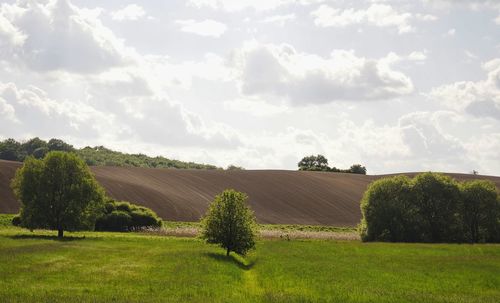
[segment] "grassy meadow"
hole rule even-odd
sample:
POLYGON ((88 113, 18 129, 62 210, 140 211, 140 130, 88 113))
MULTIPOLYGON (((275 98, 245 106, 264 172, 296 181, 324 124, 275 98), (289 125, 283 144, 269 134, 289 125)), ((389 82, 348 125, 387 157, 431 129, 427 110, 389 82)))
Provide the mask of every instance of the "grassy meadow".
POLYGON ((2 215, 0 219, 0 302, 7 302, 500 302, 500 245, 416 244, 362 243, 357 241, 297 240, 259 240, 257 249, 244 258, 233 255, 226 259, 224 250, 206 244, 195 238, 170 237, 133 233, 108 233, 88 232, 68 233, 64 240, 58 241, 52 231, 30 231, 10 226, 9 216, 2 215))

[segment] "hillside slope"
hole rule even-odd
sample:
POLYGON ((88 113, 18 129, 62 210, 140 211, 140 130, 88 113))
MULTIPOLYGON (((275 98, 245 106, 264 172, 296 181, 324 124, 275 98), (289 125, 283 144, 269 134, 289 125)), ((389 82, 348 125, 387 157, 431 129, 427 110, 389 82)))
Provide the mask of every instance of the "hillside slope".
MULTIPOLYGON (((108 194, 116 199, 125 200, 150 207, 166 220, 187 221, 197 221, 205 211, 208 204, 216 194, 227 188, 233 188, 247 193, 250 197, 249 202, 260 223, 303 224, 313 224, 343 226, 355 226, 361 218, 359 203, 365 189, 370 182, 382 176, 371 176, 337 173, 275 170, 247 170, 241 171, 157 169, 126 167, 91 167, 97 179, 105 188, 108 194)), ((0 160, 0 213, 13 213, 18 211, 19 204, 14 198, 9 186, 10 180, 21 163, 0 160)), ((476 177, 492 179, 500 189, 500 177, 492 177, 451 174, 456 178, 462 180, 476 177)))

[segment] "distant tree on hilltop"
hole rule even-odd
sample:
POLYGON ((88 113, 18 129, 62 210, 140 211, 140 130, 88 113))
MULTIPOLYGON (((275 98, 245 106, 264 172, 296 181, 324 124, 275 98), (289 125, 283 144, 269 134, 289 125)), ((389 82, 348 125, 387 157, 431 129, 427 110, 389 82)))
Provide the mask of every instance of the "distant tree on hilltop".
POLYGON ((341 169, 334 167, 329 167, 327 158, 319 154, 316 156, 313 155, 304 157, 298 164, 299 170, 306 171, 325 171, 345 173, 362 174, 366 175, 367 171, 365 167, 359 164, 354 164, 348 169, 341 169))
POLYGON ((225 169, 228 170, 245 170, 245 168, 231 164, 232 165, 230 165, 225 169))
POLYGON ((314 171, 326 171, 330 170, 330 169, 328 165, 328 160, 322 155, 318 154, 317 156, 312 155, 304 157, 298 164, 299 170, 314 171))

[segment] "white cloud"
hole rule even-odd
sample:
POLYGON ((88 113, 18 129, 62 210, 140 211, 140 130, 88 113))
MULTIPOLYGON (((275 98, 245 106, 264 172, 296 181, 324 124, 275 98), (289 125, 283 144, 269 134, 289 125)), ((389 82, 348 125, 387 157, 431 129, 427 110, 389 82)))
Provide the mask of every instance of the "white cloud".
POLYGON ((476 60, 480 58, 479 57, 470 51, 466 50, 464 52, 467 57, 468 58, 472 60, 476 60))
POLYGON ((438 20, 438 17, 434 15, 428 14, 421 14, 417 13, 415 16, 418 20, 425 21, 434 21, 438 20))
POLYGON ((240 0, 236 1, 232 0, 189 0, 188 4, 195 7, 199 8, 208 7, 214 9, 221 9, 232 12, 239 11, 250 8, 258 11, 271 10, 275 9, 283 5, 295 2, 296 1, 284 0, 240 0))
POLYGON ((425 61, 427 58, 427 53, 428 53, 425 49, 422 53, 422 51, 415 51, 411 52, 408 56, 408 60, 415 61, 425 61))
POLYGON ((129 4, 121 9, 110 13, 113 20, 120 21, 132 21, 137 20, 145 16, 146 14, 144 8, 136 4, 129 4))
POLYGON ((0 82, 0 102, 4 110, 0 110, 0 129, 9 130, 11 136, 23 136, 27 134, 35 132, 41 136, 54 136, 71 134, 75 136, 84 137, 98 136, 100 132, 105 130, 110 131, 114 130, 119 131, 113 123, 113 115, 100 113, 90 106, 80 102, 58 101, 48 98, 45 92, 38 88, 33 86, 23 89, 18 88, 14 83, 4 83, 0 82))
POLYGON ((393 64, 401 60, 398 56, 392 53, 381 59, 370 59, 356 56, 354 51, 335 50, 326 58, 311 54, 297 52, 292 46, 284 44, 280 45, 262 45, 255 42, 248 42, 239 50, 234 53, 231 64, 235 70, 235 76, 239 80, 242 93, 246 95, 272 95, 289 100, 293 105, 301 105, 313 103, 317 104, 345 100, 365 100, 388 99, 409 94, 413 91, 413 84, 408 76, 392 68, 393 64))
POLYGON ((267 103, 257 98, 241 98, 233 100, 225 101, 224 108, 231 111, 240 112, 252 115, 258 117, 264 117, 276 115, 285 113, 290 110, 288 106, 282 105, 275 105, 267 103))
POLYGON ((455 110, 464 112, 479 117, 488 117, 500 120, 500 57, 489 61, 483 64, 483 68, 487 74, 487 79, 475 82, 469 81, 463 81, 437 87, 432 90, 429 96, 455 110))
POLYGON ((24 34, 5 17, 4 14, 5 6, 0 9, 0 47, 3 47, 11 45, 15 47, 23 44, 26 39, 26 35, 24 34))
POLYGON ((456 29, 454 28, 452 28, 448 30, 447 35, 450 36, 455 36, 456 33, 456 29))
POLYGON ((98 72, 113 66, 126 64, 128 50, 124 47, 123 42, 116 37, 108 28, 104 27, 98 18, 100 10, 79 9, 65 0, 50 2, 44 5, 34 2, 18 3, 10 5, 6 4, 1 5, 0 18, 5 19, 15 28, 17 32, 21 32, 23 38, 11 39, 11 46, 0 45, 0 56, 7 60, 19 63, 39 72, 62 70, 79 73, 89 73, 98 72), (12 11, 18 12, 13 15, 12 11))
POLYGON ((181 30, 185 32, 196 34, 202 36, 213 37, 218 38, 224 34, 227 29, 226 25, 220 22, 213 20, 206 19, 202 21, 198 21, 191 19, 187 20, 180 20, 174 21, 181 26, 181 30))
POLYGON ((279 15, 271 16, 266 18, 261 21, 263 23, 273 23, 277 24, 282 27, 288 22, 293 20, 296 18, 295 14, 288 14, 286 15, 279 15))
POLYGON ((480 11, 497 12, 499 15, 493 21, 498 24, 500 24, 500 2, 496 0, 464 0, 460 1, 454 0, 422 0, 422 3, 427 6, 431 7, 434 9, 450 11, 454 8, 465 8, 474 11, 480 11))
POLYGON ((396 11, 392 6, 385 4, 372 4, 366 9, 361 9, 357 10, 353 8, 345 9, 344 10, 336 8, 324 4, 310 14, 315 17, 314 21, 317 26, 324 27, 345 27, 350 25, 369 24, 381 27, 397 27, 400 34, 412 32, 416 29, 410 25, 410 21, 413 17, 411 13, 404 13, 396 11))

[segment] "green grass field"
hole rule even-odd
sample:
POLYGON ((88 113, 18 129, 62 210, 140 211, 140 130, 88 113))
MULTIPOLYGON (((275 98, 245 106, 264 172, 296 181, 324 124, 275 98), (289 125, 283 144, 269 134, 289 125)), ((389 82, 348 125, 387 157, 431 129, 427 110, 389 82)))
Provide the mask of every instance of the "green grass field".
POLYGON ((130 233, 103 233, 91 232, 67 233, 68 237, 62 241, 54 239, 55 232, 43 231, 30 232, 26 230, 9 226, 9 218, 0 216, 0 302, 500 302, 500 245, 412 244, 362 243, 358 241, 287 240, 260 240, 255 251, 245 258, 235 257, 226 258, 222 249, 207 245, 195 238, 176 238, 130 233))

